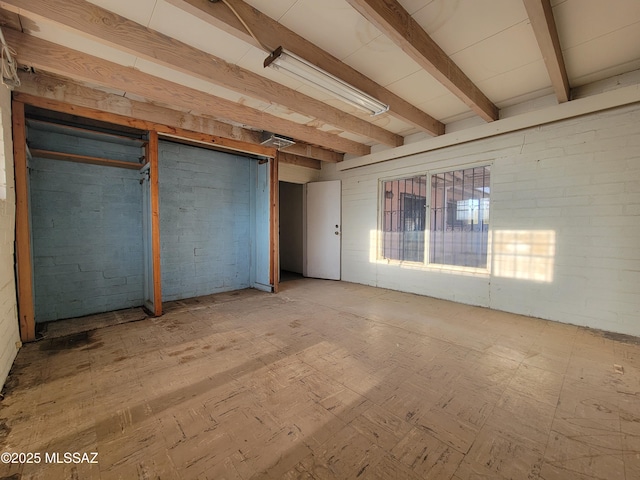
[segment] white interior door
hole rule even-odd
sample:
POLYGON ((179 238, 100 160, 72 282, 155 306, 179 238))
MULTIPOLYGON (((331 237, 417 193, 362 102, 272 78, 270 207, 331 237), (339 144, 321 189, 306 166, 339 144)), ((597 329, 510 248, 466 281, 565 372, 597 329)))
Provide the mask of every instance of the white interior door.
POLYGON ((306 187, 306 266, 305 276, 325 279, 340 280, 341 268, 341 181, 327 181, 308 183, 306 187))

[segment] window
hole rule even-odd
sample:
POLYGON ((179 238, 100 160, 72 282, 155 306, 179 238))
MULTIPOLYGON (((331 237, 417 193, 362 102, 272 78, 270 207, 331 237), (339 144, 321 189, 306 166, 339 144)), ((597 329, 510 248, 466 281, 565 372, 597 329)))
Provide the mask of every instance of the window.
POLYGON ((382 250, 384 258, 398 260, 424 262, 424 240, 426 213, 427 183, 426 175, 416 177, 392 180, 383 182, 383 223, 382 250))
POLYGON ((430 197, 428 220, 429 224, 428 253, 427 263, 479 268, 487 268, 490 184, 490 166, 480 166, 430 175, 430 192, 427 191, 427 175, 383 181, 382 186, 383 203, 382 228, 382 254, 385 259, 425 263, 425 234, 427 218, 427 197, 430 197))
POLYGON ((429 256, 429 263, 482 268, 487 268, 487 253, 489 220, 490 166, 477 167, 431 175, 430 233, 429 256))

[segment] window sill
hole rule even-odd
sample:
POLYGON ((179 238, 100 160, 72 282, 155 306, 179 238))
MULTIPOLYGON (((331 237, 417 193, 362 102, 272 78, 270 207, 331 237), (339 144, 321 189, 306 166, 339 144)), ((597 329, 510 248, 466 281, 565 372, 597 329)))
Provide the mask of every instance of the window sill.
POLYGON ((378 259, 376 263, 399 267, 403 269, 418 270, 426 272, 436 272, 444 274, 448 274, 470 276, 474 276, 486 278, 490 277, 490 271, 488 268, 466 267, 450 265, 434 264, 427 264, 420 262, 403 261, 387 259, 381 258, 383 259, 378 259))

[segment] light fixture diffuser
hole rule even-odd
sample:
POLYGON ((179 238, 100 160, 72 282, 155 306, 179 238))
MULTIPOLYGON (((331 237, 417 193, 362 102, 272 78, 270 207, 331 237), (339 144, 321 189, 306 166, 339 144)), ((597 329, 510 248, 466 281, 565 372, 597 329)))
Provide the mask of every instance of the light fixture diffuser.
POLYGON ((264 67, 270 67, 293 75, 325 91, 341 100, 369 113, 373 116, 388 112, 389 106, 325 71, 296 55, 279 47, 264 60, 264 67))
POLYGON ((263 131, 262 136, 262 140, 261 145, 265 146, 274 147, 280 150, 295 144, 295 142, 293 138, 278 134, 265 131, 263 131))

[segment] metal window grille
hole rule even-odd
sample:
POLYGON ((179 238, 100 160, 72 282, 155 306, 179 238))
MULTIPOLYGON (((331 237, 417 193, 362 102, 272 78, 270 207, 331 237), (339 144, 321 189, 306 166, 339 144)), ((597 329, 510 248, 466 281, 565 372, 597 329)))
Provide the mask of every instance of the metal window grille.
POLYGON ((483 268, 487 267, 487 257, 489 218, 490 178, 490 166, 482 166, 431 175, 431 188, 429 254, 429 263, 483 268))
POLYGON ((427 185, 426 175, 409 178, 392 180, 383 182, 382 252, 384 258, 398 260, 420 262, 424 262, 424 239, 426 220, 426 207, 427 185))

